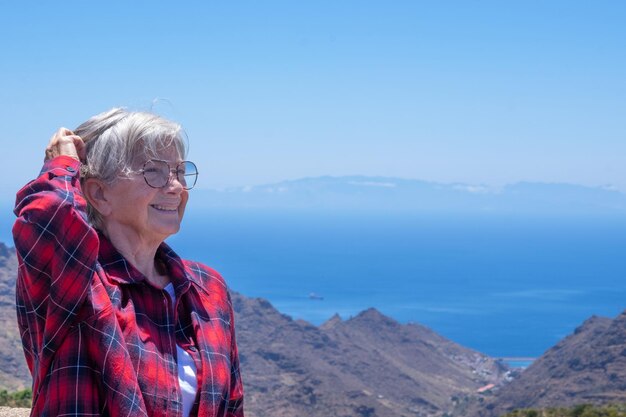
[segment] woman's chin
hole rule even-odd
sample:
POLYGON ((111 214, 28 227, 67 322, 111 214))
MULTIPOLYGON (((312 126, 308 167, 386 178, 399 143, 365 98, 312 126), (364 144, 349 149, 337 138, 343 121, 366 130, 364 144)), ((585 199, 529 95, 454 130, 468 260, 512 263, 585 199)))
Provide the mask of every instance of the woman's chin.
POLYGON ((152 225, 149 229, 149 233, 153 234, 156 237, 158 237, 158 240, 163 241, 169 237, 177 233, 180 229, 180 221, 173 221, 168 223, 160 222, 152 225))

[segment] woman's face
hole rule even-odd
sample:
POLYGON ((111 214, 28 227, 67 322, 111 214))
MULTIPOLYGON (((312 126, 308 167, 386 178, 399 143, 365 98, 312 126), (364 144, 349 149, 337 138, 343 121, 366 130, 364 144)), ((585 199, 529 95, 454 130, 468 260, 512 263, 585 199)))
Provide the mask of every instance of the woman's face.
MULTIPOLYGON (((188 193, 173 174, 169 183, 164 188, 152 188, 146 182, 141 172, 131 174, 129 178, 120 178, 112 185, 108 187, 107 195, 111 208, 110 215, 105 218, 105 228, 110 231, 120 231, 128 237, 137 238, 141 241, 159 244, 168 237, 178 232, 183 217, 186 204, 188 200, 188 193)), ((157 158, 168 162, 171 167, 175 167, 180 161, 177 151, 172 147, 158 153, 157 158)), ((146 161, 145 157, 138 157, 133 162, 133 170, 139 171, 146 161)))

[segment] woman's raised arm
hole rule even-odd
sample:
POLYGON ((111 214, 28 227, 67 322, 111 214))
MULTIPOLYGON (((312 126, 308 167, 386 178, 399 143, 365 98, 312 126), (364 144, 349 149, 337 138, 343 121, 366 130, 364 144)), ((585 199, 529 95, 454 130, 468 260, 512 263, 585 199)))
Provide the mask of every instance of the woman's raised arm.
MULTIPOLYGON (((61 129, 54 134, 47 147, 45 162, 39 177, 26 185, 17 194, 15 212, 17 219, 13 228, 13 235, 19 263, 17 289, 18 324, 22 333, 28 331, 30 337, 23 339, 27 362, 32 371, 47 369, 48 362, 75 321, 79 307, 87 295, 88 287, 94 273, 99 244, 96 232, 87 222, 85 201, 80 190, 79 176, 81 156, 84 159, 84 144, 82 139, 67 129, 61 129)), ((46 376, 33 374, 34 379, 46 376)))

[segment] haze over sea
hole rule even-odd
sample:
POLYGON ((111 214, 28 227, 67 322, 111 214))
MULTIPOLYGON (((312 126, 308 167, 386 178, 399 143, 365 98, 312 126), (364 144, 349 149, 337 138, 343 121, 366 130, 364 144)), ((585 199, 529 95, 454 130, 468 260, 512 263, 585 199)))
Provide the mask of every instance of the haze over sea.
POLYGON ((192 205, 181 232, 168 241, 182 256, 203 261, 217 269, 225 276, 232 289, 245 295, 266 298, 284 313, 319 325, 337 312, 344 320, 371 306, 402 322, 419 322, 461 344, 497 357, 537 357, 592 315, 615 316, 626 307, 626 220, 622 217, 556 217, 410 214, 392 213, 385 214, 311 211, 245 210, 194 210, 192 205), (322 296, 323 300, 310 298, 310 292, 322 296))

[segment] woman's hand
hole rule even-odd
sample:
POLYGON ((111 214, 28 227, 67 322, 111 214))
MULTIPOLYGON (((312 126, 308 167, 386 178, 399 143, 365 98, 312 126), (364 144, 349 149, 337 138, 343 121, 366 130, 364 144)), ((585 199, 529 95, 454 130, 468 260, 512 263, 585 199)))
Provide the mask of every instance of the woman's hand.
POLYGON ((44 161, 47 161, 61 155, 69 156, 84 163, 85 161, 85 145, 81 137, 77 136, 70 130, 66 128, 60 128, 51 138, 46 148, 44 161))

